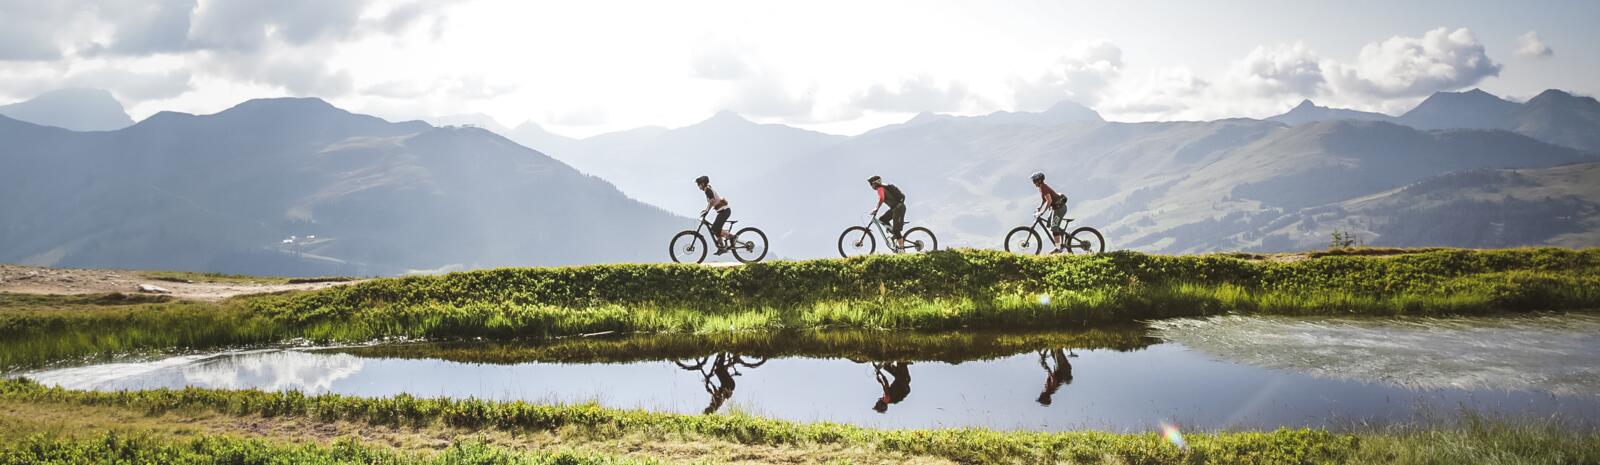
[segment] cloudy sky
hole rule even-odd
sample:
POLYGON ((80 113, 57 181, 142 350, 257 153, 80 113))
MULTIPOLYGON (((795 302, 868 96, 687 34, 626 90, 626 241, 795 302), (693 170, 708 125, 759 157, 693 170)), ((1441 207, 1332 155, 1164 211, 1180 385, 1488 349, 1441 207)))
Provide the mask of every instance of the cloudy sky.
POLYGON ((1279 113, 1308 97, 1322 104, 1399 114, 1433 91, 1477 88, 1521 100, 1549 87, 1600 95, 1600 1, 1088 2, 1084 1, 730 2, 454 0, 0 0, 0 104, 20 100, 65 85, 112 90, 137 120, 164 109, 209 114, 257 96, 317 96, 345 108, 392 118, 483 112, 509 127, 529 120, 556 132, 580 136, 646 125, 683 126, 728 109, 753 118, 848 135, 905 119, 920 111, 975 114, 1001 110, 1039 110, 1061 100, 1077 101, 1117 121, 1262 117, 1279 113))

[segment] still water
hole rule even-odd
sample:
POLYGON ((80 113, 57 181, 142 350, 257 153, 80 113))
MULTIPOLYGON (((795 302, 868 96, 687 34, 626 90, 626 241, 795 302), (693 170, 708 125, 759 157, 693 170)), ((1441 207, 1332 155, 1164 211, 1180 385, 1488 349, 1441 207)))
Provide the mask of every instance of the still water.
MULTIPOLYGON (((359 348, 262 350, 176 357, 153 361, 86 366, 25 374, 39 381, 72 388, 110 390, 172 387, 249 388, 374 396, 408 395, 546 402, 597 402, 605 406, 685 413, 744 413, 799 421, 829 421, 884 428, 973 427, 1036 430, 1104 429, 1147 430, 1162 421, 1203 429, 1346 425, 1361 422, 1394 422, 1450 416, 1461 410, 1520 417, 1560 416, 1591 424, 1600 417, 1600 387, 1564 384, 1558 389, 1524 382, 1457 387, 1362 377, 1365 372, 1337 376, 1284 363, 1246 363, 1250 358, 1217 355, 1173 340, 1203 340, 1196 332, 1211 324, 1233 332, 1241 323, 1262 334, 1262 350, 1285 352, 1282 340, 1264 337, 1274 331, 1308 331, 1292 319, 1275 326, 1248 320, 1191 320, 1182 335, 1161 339, 1142 334, 1106 343, 1107 337, 1051 336, 906 340, 898 349, 860 347, 861 337, 845 338, 828 347, 800 351, 773 349, 786 346, 780 337, 756 344, 708 343, 702 348, 625 339, 537 344, 416 344, 359 348), (918 345, 963 348, 973 356, 918 359, 918 345)), ((1544 376, 1596 372, 1595 359, 1569 367, 1574 359, 1550 350, 1600 350, 1600 341, 1583 329, 1565 332, 1558 325, 1539 340, 1506 341, 1502 353, 1527 365, 1523 371, 1495 365, 1485 376, 1544 376), (1550 365, 1526 362, 1549 359, 1550 365)), ((1431 342, 1387 323, 1361 324, 1317 325, 1317 337, 1402 341, 1425 345, 1431 342)), ((1417 348, 1408 345, 1394 356, 1417 360, 1417 348)), ((1383 353, 1366 350, 1360 357, 1383 358, 1383 353)), ((1318 357, 1338 357, 1319 345, 1318 357)), ((1249 353, 1237 342, 1228 351, 1249 353)))

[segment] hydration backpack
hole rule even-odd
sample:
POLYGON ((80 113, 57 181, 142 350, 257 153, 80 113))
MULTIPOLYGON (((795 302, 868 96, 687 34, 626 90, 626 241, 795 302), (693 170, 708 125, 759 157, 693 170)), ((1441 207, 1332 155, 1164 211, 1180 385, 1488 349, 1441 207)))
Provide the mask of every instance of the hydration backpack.
POLYGON ((902 191, 892 184, 884 184, 885 192, 885 203, 886 203, 892 206, 897 206, 903 204, 905 200, 905 196, 902 191))

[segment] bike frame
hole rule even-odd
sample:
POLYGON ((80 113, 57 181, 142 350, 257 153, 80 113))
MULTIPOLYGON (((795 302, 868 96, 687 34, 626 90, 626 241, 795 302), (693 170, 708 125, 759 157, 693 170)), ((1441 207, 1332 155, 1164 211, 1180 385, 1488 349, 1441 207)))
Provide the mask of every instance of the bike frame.
POLYGON ((882 238, 887 247, 894 253, 900 253, 910 247, 900 247, 893 239, 889 237, 881 222, 879 221, 876 212, 867 214, 868 225, 863 226, 870 232, 876 229, 878 237, 882 238))
MULTIPOLYGON (((1046 220, 1046 214, 1035 215, 1035 221, 1030 227, 1037 234, 1050 242, 1052 246, 1059 247, 1061 244, 1055 241, 1054 237, 1046 220), (1038 234, 1042 230, 1044 234, 1038 234)), ((1070 226, 1072 220, 1064 218, 1061 227, 1063 230, 1063 235, 1071 247, 1075 247, 1080 244, 1074 243, 1070 226)), ((1046 211, 1052 213, 1054 211, 1046 211)))
MULTIPOLYGON (((724 239, 720 235, 715 233, 711 228, 712 224, 706 220, 708 214, 702 214, 699 218, 699 223, 695 229, 696 234, 701 234, 704 236, 709 236, 713 242, 712 245, 719 247, 725 247, 724 239), (704 230, 704 235, 700 232, 704 230)), ((734 221, 730 218, 729 222, 730 224, 734 221)))

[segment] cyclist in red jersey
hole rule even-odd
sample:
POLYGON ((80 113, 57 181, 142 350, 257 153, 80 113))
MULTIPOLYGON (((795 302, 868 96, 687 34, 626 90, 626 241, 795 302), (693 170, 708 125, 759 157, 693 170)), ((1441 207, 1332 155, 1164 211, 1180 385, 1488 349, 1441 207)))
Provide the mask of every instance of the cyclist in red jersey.
POLYGON ((906 209, 905 196, 899 188, 892 184, 883 183, 880 176, 873 175, 868 179, 869 185, 878 193, 878 202, 873 211, 874 216, 880 208, 887 204, 889 208, 878 220, 887 226, 891 237, 901 249, 905 248, 905 242, 902 232, 904 226, 906 209))
POLYGON ((1042 214, 1045 208, 1051 208, 1051 216, 1047 223, 1050 229, 1050 233, 1057 247, 1049 253, 1059 253, 1065 251, 1066 243, 1064 239, 1065 231, 1062 225, 1066 211, 1066 197, 1058 193, 1044 182, 1046 176, 1041 172, 1036 172, 1031 175, 1032 182, 1039 189, 1041 196, 1041 203, 1036 210, 1036 216, 1042 214))

